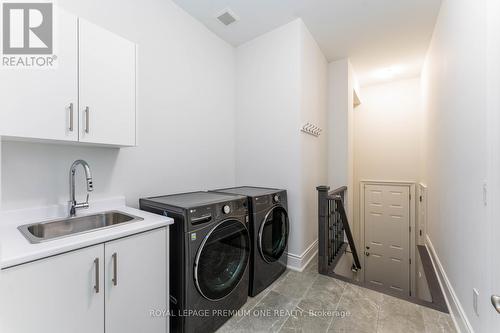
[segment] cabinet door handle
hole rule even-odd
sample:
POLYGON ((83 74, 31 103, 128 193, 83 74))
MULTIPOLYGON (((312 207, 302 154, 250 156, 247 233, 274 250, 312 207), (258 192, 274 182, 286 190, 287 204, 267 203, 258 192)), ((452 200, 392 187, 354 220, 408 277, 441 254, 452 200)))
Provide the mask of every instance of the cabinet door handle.
POLYGON ((75 104, 71 103, 69 105, 69 131, 72 132, 73 132, 73 126, 74 118, 73 120, 74 112, 74 105, 75 104))
POLYGON ((113 276, 112 281, 115 287, 116 285, 117 287, 117 254, 116 252, 112 254, 113 266, 113 276))
POLYGON ((89 117, 90 110, 88 106, 85 109, 85 132, 88 133, 89 133, 90 127, 90 115, 89 117))
POLYGON ((95 282, 94 289, 96 293, 99 293, 100 289, 99 278, 100 274, 99 273, 99 258, 95 258, 94 262, 95 268, 95 282))

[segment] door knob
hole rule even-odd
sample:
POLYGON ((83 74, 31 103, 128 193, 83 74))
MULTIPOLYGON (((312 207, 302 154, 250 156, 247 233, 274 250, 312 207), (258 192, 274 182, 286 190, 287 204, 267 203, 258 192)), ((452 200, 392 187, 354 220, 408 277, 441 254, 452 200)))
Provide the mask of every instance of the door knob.
POLYGON ((500 313, 500 296, 496 295, 492 295, 491 298, 491 302, 493 306, 498 313, 500 313))

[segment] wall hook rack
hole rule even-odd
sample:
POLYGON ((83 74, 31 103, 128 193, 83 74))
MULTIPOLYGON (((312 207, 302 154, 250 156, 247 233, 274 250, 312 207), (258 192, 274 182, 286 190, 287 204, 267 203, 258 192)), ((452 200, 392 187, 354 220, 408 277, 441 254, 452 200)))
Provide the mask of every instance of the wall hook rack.
POLYGON ((319 127, 315 125, 308 122, 302 126, 301 131, 307 134, 312 135, 318 138, 323 130, 319 127))

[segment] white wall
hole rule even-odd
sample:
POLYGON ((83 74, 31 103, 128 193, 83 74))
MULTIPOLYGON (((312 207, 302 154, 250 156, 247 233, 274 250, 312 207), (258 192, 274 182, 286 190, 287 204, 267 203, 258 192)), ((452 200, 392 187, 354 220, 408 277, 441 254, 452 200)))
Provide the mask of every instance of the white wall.
POLYGON ((236 181, 238 185, 251 185, 283 188, 288 190, 288 201, 291 229, 289 244, 289 252, 298 254, 302 247, 299 230, 302 213, 299 203, 301 199, 300 168, 300 142, 298 131, 300 112, 300 95, 301 91, 300 78, 300 25, 298 19, 237 48, 236 53, 237 82, 236 93, 236 181))
POLYGON ((421 134, 420 82, 419 78, 410 79, 363 87, 363 97, 362 104, 355 109, 354 114, 354 170, 355 174, 354 189, 354 214, 355 234, 361 239, 359 234, 360 230, 360 182, 364 180, 387 181, 405 181, 418 182, 420 178, 420 140, 421 134))
POLYGON ((118 149, 42 144, 2 142, 2 196, 4 209, 54 203, 68 200, 68 174, 71 163, 79 157, 90 162, 94 176, 95 191, 90 198, 125 194, 129 205, 138 206, 138 197, 235 185, 234 111, 235 75, 234 48, 221 40, 169 0, 124 1, 120 0, 59 0, 58 5, 76 14, 139 44, 138 87, 139 126, 138 131, 139 146, 135 148, 118 149))
MULTIPOLYGON (((1 178, 2 172, 2 137, 0 137, 0 210, 2 210, 2 176, 1 178)), ((0 247, 1 249, 1 244, 0 247)))
POLYGON ((353 219, 354 181, 354 134, 355 130, 354 125, 354 93, 355 89, 359 93, 359 88, 353 67, 348 59, 343 59, 329 63, 328 107, 327 114, 328 134, 327 163, 328 184, 333 190, 342 186, 347 186, 346 211, 349 222, 352 224, 353 219))
POLYGON ((322 126, 326 104, 326 62, 319 49, 300 19, 288 24, 255 39, 237 48, 237 60, 236 171, 236 178, 239 185, 260 185, 288 189, 291 230, 289 245, 290 256, 300 258, 304 252, 316 239, 316 196, 315 187, 325 179, 324 160, 320 153, 324 147, 324 139, 306 138, 299 130, 303 120, 315 122, 322 126))
POLYGON ((483 203, 483 181, 487 178, 486 65, 486 18, 485 1, 445 0, 442 5, 424 67, 422 78, 423 98, 425 117, 425 149, 423 177, 428 186, 428 235, 433 245, 459 301, 474 330, 478 332, 493 332, 486 325, 490 306, 486 280, 490 273, 487 248, 488 232, 485 207, 483 203), (480 292, 479 307, 479 318, 473 311, 472 288, 478 288, 480 292))
POLYGON ((326 133, 328 136, 328 184, 332 190, 347 185, 348 181, 348 116, 349 110, 348 77, 348 60, 344 59, 329 63, 328 124, 328 130, 326 133))
POLYGON ((418 181, 420 176, 419 150, 420 128, 420 82, 419 78, 399 81, 363 87, 363 103, 354 111, 355 137, 355 175, 357 186, 361 180, 410 181, 418 181))
POLYGON ((302 238, 301 242, 303 246, 301 254, 311 245, 315 243, 318 237, 318 203, 316 187, 327 184, 327 101, 328 79, 328 64, 321 50, 307 28, 303 26, 301 30, 302 38, 302 55, 301 104, 300 125, 307 123, 312 123, 323 129, 323 133, 318 137, 300 133, 301 155, 301 163, 302 199, 303 211, 300 234, 302 238))
POLYGON ((358 91, 358 96, 360 95, 358 82, 352 64, 348 60, 347 67, 348 71, 347 90, 348 97, 347 134, 347 164, 348 168, 347 177, 347 184, 348 188, 347 197, 347 215, 349 223, 354 223, 354 200, 355 186, 354 181, 355 159, 354 144, 355 130, 354 114, 355 110, 354 103, 354 96, 355 90, 358 91))

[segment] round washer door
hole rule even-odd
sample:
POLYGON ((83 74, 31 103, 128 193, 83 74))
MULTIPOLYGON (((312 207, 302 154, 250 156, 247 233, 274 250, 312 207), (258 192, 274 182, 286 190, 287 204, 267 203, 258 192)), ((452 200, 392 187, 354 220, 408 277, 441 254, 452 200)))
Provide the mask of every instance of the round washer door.
POLYGON ((260 253, 264 261, 271 263, 279 260, 286 250, 288 240, 289 228, 289 221, 287 212, 283 207, 278 205, 273 207, 266 215, 260 227, 258 242, 260 253))
POLYGON ((197 253, 195 264, 194 277, 196 286, 201 295, 210 300, 219 300, 230 294, 236 287, 243 277, 247 266, 250 254, 250 240, 248 231, 245 225, 241 222, 237 220, 226 220, 215 226, 207 235, 203 241, 197 253))

